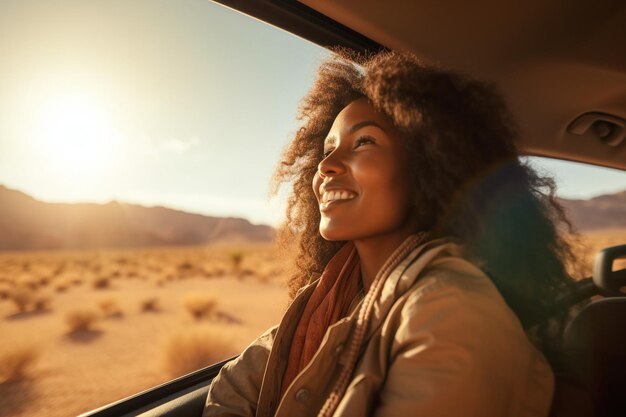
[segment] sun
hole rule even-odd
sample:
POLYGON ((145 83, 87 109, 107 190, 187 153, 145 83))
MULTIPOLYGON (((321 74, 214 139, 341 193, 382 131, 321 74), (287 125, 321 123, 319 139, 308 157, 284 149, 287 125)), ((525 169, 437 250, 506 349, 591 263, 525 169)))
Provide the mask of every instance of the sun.
POLYGON ((95 98, 87 95, 73 93, 53 96, 41 102, 35 120, 35 141, 34 146, 49 167, 62 176, 87 176, 102 173, 113 160, 119 137, 107 114, 105 105, 95 98))

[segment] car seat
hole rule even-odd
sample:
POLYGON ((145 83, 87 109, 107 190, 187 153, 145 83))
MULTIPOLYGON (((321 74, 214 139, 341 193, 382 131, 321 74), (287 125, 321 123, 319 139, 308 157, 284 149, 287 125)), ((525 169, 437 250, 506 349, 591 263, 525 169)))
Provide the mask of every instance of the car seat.
POLYGON ((587 416, 610 417, 626 417, 626 294, 620 291, 626 284, 626 269, 613 271, 614 260, 626 256, 626 244, 602 250, 596 257, 592 279, 598 294, 606 297, 592 302, 585 306, 565 329, 562 351, 558 356, 558 363, 553 363, 556 377, 556 388, 551 417, 580 417, 587 416))

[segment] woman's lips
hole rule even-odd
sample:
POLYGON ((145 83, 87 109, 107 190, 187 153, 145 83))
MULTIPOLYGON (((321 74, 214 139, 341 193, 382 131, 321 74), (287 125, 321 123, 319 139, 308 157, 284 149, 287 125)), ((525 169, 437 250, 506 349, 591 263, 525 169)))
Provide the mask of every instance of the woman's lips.
POLYGON ((340 200, 338 199, 344 200, 351 199, 356 197, 356 193, 345 189, 333 189, 329 190, 324 190, 320 192, 320 198, 322 202, 326 202, 334 200, 340 200))
POLYGON ((333 207, 345 203, 347 203, 356 198, 356 194, 351 191, 343 190, 331 190, 329 191, 325 191, 321 196, 322 201, 320 203, 320 211, 323 212, 327 211, 333 207))

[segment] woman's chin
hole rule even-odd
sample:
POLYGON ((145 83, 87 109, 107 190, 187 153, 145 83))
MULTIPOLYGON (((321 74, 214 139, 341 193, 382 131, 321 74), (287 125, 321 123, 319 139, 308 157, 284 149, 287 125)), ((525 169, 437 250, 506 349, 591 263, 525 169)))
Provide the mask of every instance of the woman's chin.
POLYGON ((332 229, 320 228, 319 232, 322 237, 323 238, 328 241, 343 241, 352 240, 352 239, 350 234, 340 230, 332 229))

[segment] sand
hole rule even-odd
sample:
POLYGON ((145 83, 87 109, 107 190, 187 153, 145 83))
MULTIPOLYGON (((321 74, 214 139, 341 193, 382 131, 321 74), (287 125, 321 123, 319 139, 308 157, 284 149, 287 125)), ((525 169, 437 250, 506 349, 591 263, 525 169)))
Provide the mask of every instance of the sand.
POLYGON ((0 301, 0 355, 14 347, 36 346, 40 353, 38 359, 26 376, 19 381, 0 383, 0 416, 67 416, 79 414, 120 399, 169 380, 176 376, 169 372, 165 351, 168 341, 177 334, 210 327, 226 340, 230 349, 218 348, 208 363, 213 363, 238 353, 267 328, 278 322, 287 304, 286 289, 281 279, 261 279, 249 274, 241 280, 231 272, 219 277, 193 276, 192 272, 186 279, 175 279, 159 287, 154 276, 146 279, 122 277, 112 280, 109 289, 96 289, 87 280, 61 293, 40 287, 37 292, 47 292, 51 297, 49 311, 18 313, 15 305, 7 300, 0 301), (98 319, 92 330, 70 333, 64 317, 68 312, 77 308, 90 308, 98 310, 98 302, 103 299, 113 299, 123 315, 98 319), (211 317, 198 321, 184 308, 185 301, 192 294, 214 296, 218 303, 211 317), (141 301, 153 297, 158 297, 159 309, 155 312, 143 312, 140 307, 141 301))

